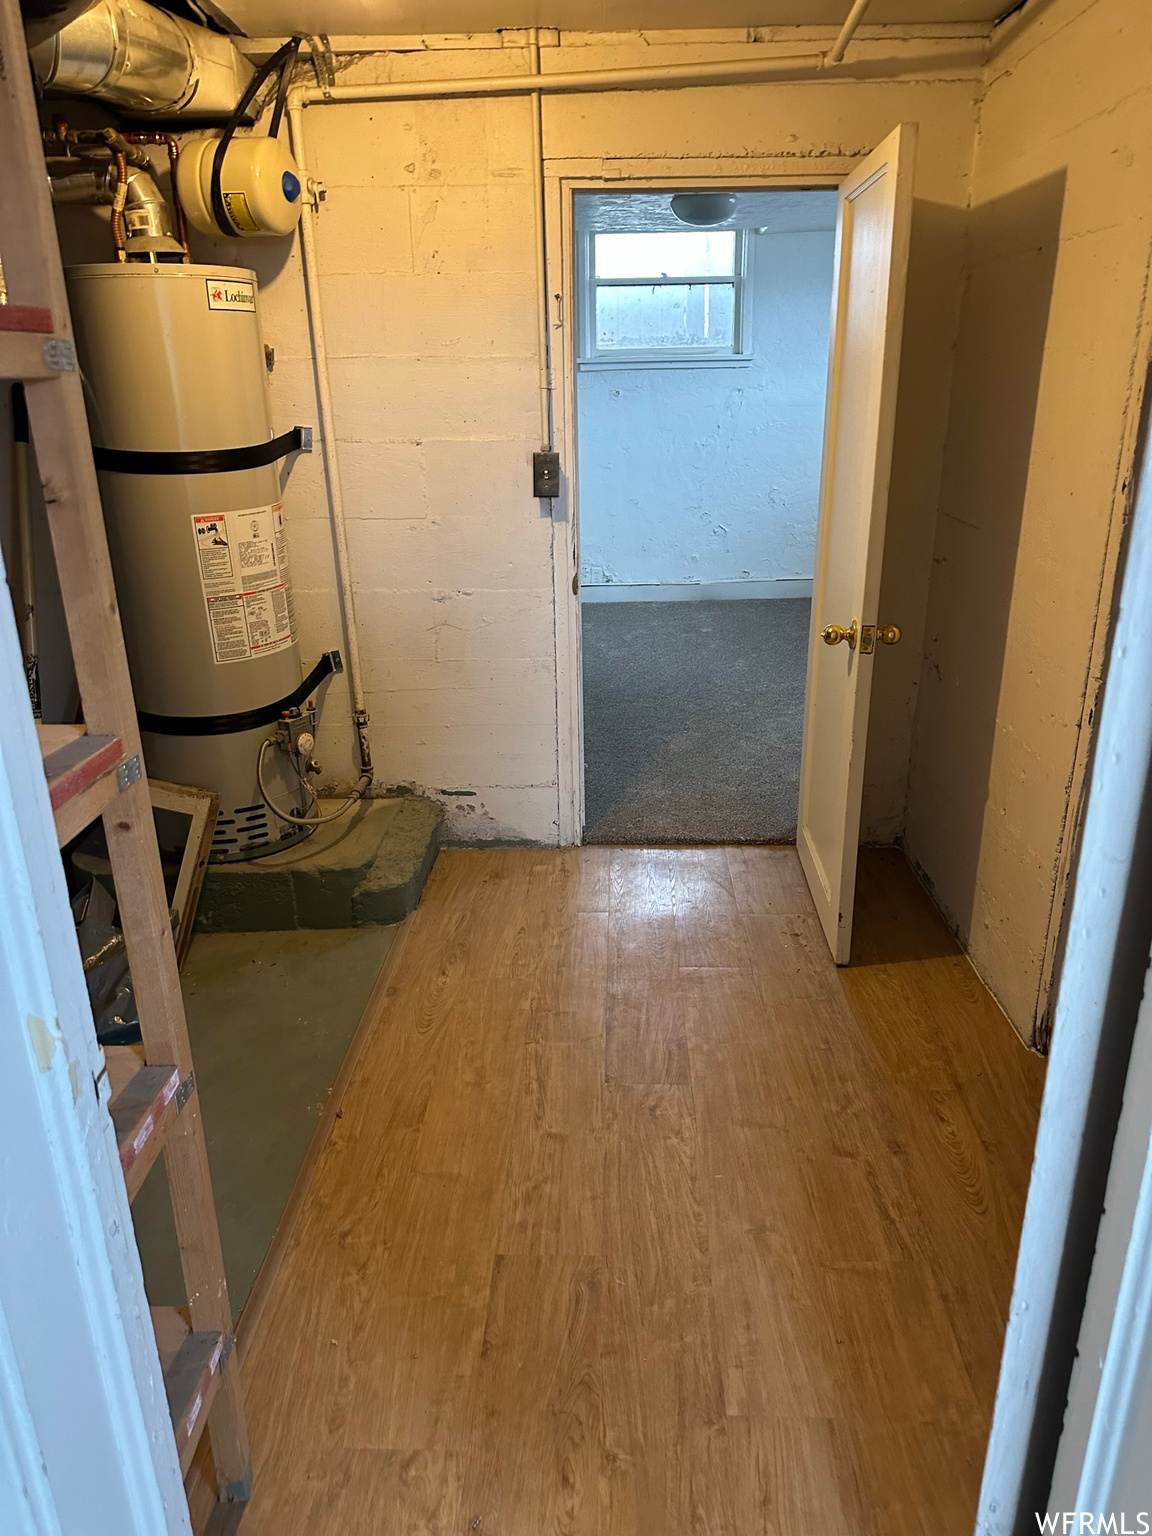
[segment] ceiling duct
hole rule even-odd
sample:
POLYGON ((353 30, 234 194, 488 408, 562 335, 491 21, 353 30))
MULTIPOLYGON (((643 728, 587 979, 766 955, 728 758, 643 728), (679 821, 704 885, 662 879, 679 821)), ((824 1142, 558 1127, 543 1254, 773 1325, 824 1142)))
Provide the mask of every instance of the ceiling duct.
POLYGON ((32 66, 40 84, 48 91, 95 96, 135 114, 217 119, 229 116, 253 73, 251 64, 240 54, 229 38, 159 10, 139 0, 99 0, 53 36, 31 49, 32 66))
POLYGON ((88 8, 93 0, 21 0, 20 8, 27 46, 32 48, 52 37, 88 8))

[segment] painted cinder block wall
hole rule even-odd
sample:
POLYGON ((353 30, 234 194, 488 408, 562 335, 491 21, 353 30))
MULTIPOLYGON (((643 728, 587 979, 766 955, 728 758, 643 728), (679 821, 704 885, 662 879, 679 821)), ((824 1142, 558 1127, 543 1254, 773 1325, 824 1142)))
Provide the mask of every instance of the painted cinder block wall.
POLYGON ((905 845, 994 993, 1025 1038, 1045 1038, 1045 1012, 1065 904, 1095 707, 1105 664, 1109 612, 1148 355, 1147 288, 1152 232, 1152 12, 1141 0, 1055 0, 990 62, 979 116, 960 320, 911 773, 905 845))
MULTIPOLYGON (((530 104, 508 99, 311 107, 305 115, 309 171, 327 184, 317 228, 337 427, 379 783, 409 786, 445 802, 450 837, 558 842, 560 834, 553 551, 568 534, 563 501, 553 522, 531 496, 530 455, 539 446, 530 104)), ((925 68, 903 83, 828 82, 544 99, 544 138, 547 175, 611 184, 624 177, 782 176, 794 185, 843 174, 902 119, 921 124, 917 186, 922 276, 905 349, 889 568, 909 644, 894 654, 875 695, 867 820, 881 837, 901 825, 934 510, 944 433, 959 257, 947 245, 966 202, 980 70, 948 68, 941 79, 925 68)), ((317 419, 298 252, 248 241, 212 247, 260 270, 265 338, 277 350, 272 390, 277 430, 317 419)), ((339 614, 319 454, 297 460, 285 492, 304 659, 339 641, 339 614)), ((579 34, 545 51, 545 68, 596 67, 740 56, 750 48, 745 34, 628 36, 579 34)), ((521 66, 523 51, 507 36, 354 63, 347 77, 476 75, 521 66)), ((354 776, 346 690, 338 678, 329 689, 318 753, 333 784, 354 776)), ((926 46, 884 38, 861 44, 883 58, 926 46)), ((929 46, 954 59, 957 42, 947 35, 929 46)))
MULTIPOLYGON (((545 99, 547 172, 602 182, 649 175, 841 174, 899 121, 918 121, 921 134, 882 617, 902 623, 906 641, 877 668, 865 795, 865 835, 905 844, 1020 1032, 1028 1037, 1043 1006, 1064 894, 1088 716, 1105 653, 1098 598, 1109 595, 1138 376, 1133 347, 1148 259, 1146 17, 1137 0, 1056 0, 987 67, 897 83, 827 82, 545 99), (1046 313, 1016 299, 1042 290, 1053 226, 1059 246, 1046 313), (1012 253, 1038 253, 998 296, 1012 253), (1002 476, 984 451, 1008 435, 1002 476), (1030 388, 1038 401, 1030 424, 1017 411, 1030 388)), ((541 517, 526 474, 540 432, 536 420, 530 109, 525 101, 447 102, 309 110, 309 168, 329 184, 318 226, 343 472, 349 502, 380 779, 437 794, 448 805, 452 836, 556 841, 560 833, 552 549, 568 530, 541 517)), ((287 493, 306 655, 338 640, 337 609, 319 460, 299 461, 287 493)), ((316 418, 296 253, 263 275, 278 427, 316 418)), ((740 54, 741 43, 582 36, 545 51, 546 62, 597 66, 740 54)), ((464 74, 509 67, 494 39, 486 45, 390 57, 391 73, 464 74)), ((335 780, 352 772, 344 697, 336 684, 326 710, 322 757, 335 780)), ((860 45, 889 56, 903 46, 889 38, 860 45)))
MULTIPOLYGON (((1027 1037, 1043 1007, 1063 904, 1091 713, 1104 664, 1108 612, 1147 347, 1140 337, 1152 220, 1152 113, 1144 70, 1152 22, 1140 0, 1056 0, 1015 30, 986 70, 957 64, 965 39, 866 34, 858 47, 884 57, 935 49, 943 66, 903 81, 835 81, 545 99, 546 172, 604 185, 635 177, 841 176, 900 120, 921 125, 906 319, 881 618, 902 623, 906 640, 877 666, 865 790, 865 836, 904 843, 1019 1030, 1027 1037)), ((309 108, 309 167, 329 188, 317 225, 336 412, 380 785, 410 785, 445 801, 451 836, 554 842, 560 837, 554 556, 570 531, 530 497, 529 458, 538 441, 530 105, 522 100, 309 108)), ((297 245, 202 241, 199 256, 258 268, 278 430, 317 418, 297 245)), ((285 490, 305 658, 341 641, 320 455, 296 460, 285 490)), ((546 68, 740 56, 740 38, 579 36, 544 49, 546 68)), ((523 63, 514 33, 358 61, 360 75, 473 75, 523 63)), ((346 690, 337 678, 327 697, 319 754, 333 785, 354 775, 346 690)), ((827 37, 817 29, 784 34, 781 51, 827 37)))
MULTIPOLYGON (((456 837, 556 840, 556 729, 550 523, 531 494, 530 454, 540 446, 530 105, 514 101, 345 106, 306 113, 309 170, 327 184, 326 200, 316 225, 331 378, 377 780, 384 787, 407 786, 445 801, 456 837)), ((321 463, 316 455, 287 489, 293 567, 304 656, 339 642, 339 616, 321 463)), ((276 422, 316 421, 310 346, 295 251, 287 268, 264 282, 266 338, 278 349, 271 389, 276 422)), ((352 766, 346 690, 337 683, 326 701, 320 758, 334 780, 348 777, 352 766)), ((499 52, 436 55, 479 69, 499 52)))

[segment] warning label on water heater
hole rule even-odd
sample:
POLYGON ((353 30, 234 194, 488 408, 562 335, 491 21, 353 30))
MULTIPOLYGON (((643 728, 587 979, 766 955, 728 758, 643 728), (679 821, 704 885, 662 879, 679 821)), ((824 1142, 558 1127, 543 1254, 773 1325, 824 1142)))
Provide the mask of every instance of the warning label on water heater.
POLYGON ((192 515, 192 521, 202 588, 216 664, 227 664, 278 651, 292 644, 295 638, 295 616, 288 568, 286 535, 281 504, 210 515, 192 515))

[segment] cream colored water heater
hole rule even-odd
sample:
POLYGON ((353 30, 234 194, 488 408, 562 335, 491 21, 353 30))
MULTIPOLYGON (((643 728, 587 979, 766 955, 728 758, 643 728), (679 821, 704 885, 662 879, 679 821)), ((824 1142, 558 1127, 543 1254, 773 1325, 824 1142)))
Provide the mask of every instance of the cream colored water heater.
MULTIPOLYGON (((257 784, 257 754, 286 702, 300 693, 302 681, 278 463, 301 439, 274 440, 255 274, 242 268, 131 262, 74 266, 67 277, 120 608, 149 776, 215 789, 222 797, 213 858, 249 857, 299 838, 302 829, 279 821, 268 811, 257 784)), ((291 812, 304 810, 304 793, 285 753, 269 753, 264 782, 276 804, 291 812)))

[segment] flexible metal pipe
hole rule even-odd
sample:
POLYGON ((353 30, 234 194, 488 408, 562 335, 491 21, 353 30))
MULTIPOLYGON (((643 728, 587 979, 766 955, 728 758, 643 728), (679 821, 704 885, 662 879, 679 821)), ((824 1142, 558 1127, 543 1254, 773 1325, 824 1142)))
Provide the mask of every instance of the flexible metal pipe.
POLYGON ((825 64, 830 66, 840 63, 843 59, 846 49, 862 20, 870 4, 870 0, 855 0, 842 28, 832 48, 826 56, 825 64))
MULTIPOLYGON (((313 350, 322 447, 341 601, 348 678, 362 772, 371 775, 372 764, 355 607, 355 600, 335 431, 335 416, 332 404, 314 228, 314 203, 306 205, 300 218, 301 256, 313 350)), ((306 167, 303 115, 299 101, 291 101, 288 109, 289 131, 293 155, 299 167, 306 167)))

